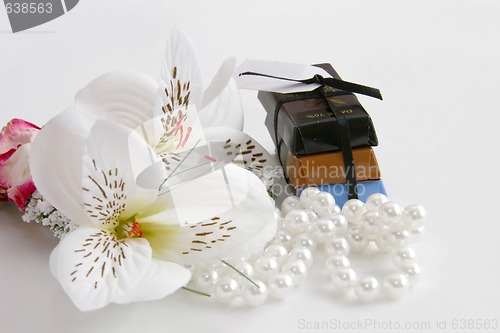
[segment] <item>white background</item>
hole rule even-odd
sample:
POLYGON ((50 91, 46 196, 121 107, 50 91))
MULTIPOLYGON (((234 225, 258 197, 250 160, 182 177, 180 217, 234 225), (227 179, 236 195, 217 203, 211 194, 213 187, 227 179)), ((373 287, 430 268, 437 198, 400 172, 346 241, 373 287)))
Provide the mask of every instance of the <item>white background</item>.
MULTIPOLYGON (((382 302, 365 305, 339 297, 333 292, 318 263, 309 281, 285 301, 270 301, 260 308, 221 305, 212 300, 182 292, 160 301, 122 306, 113 305, 93 313, 81 313, 71 303, 49 271, 48 257, 56 242, 49 231, 38 225, 23 224, 14 205, 0 205, 0 331, 5 332, 218 332, 304 332, 306 323, 343 321, 347 322, 370 319, 387 325, 391 322, 430 323, 433 332, 439 319, 452 332, 452 319, 500 319, 500 271, 499 264, 500 220, 498 212, 499 188, 500 109, 497 98, 500 87, 500 3, 495 1, 314 1, 310 0, 246 1, 84 0, 67 14, 53 21, 25 32, 11 34, 6 12, 0 7, 0 125, 16 116, 41 125, 73 103, 73 95, 90 80, 106 72, 119 69, 140 70, 157 78, 168 30, 176 24, 186 31, 197 46, 206 83, 227 56, 307 63, 331 62, 345 79, 380 88, 384 96, 384 102, 362 97, 362 103, 372 116, 381 143, 376 152, 390 197, 403 205, 417 202, 426 206, 429 214, 426 239, 417 248, 425 278, 406 299, 396 302, 382 302)), ((254 92, 243 92, 247 131, 271 150, 272 142, 263 125, 264 113, 254 92)))

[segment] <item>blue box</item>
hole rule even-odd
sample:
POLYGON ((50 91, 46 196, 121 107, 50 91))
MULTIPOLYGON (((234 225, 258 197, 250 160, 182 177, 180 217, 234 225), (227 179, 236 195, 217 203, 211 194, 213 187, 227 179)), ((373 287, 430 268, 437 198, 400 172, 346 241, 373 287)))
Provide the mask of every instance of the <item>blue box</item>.
MULTIPOLYGON (((377 193, 381 193, 387 195, 384 185, 381 179, 377 181, 366 181, 357 183, 357 188, 359 200, 366 202, 366 199, 372 194, 377 193)), ((348 193, 347 184, 330 184, 315 186, 320 190, 332 194, 335 199, 337 205, 339 205, 342 209, 342 207, 348 199, 348 193)), ((300 194, 304 188, 296 189, 296 195, 300 196, 300 194)))

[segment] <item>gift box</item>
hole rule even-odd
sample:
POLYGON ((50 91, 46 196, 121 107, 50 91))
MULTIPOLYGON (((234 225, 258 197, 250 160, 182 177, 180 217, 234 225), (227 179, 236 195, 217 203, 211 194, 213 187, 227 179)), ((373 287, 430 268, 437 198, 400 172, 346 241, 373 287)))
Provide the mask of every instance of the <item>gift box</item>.
MULTIPOLYGON (((304 92, 291 94, 287 94, 259 91, 258 97, 267 112, 266 125, 276 145, 283 140, 292 155, 297 156, 329 152, 341 150, 341 141, 337 119, 332 112, 332 106, 347 119, 350 144, 352 148, 375 146, 379 143, 376 134, 371 118, 354 94, 344 91, 328 87, 326 93, 329 103, 325 99, 318 91, 304 92)), ((321 64, 316 66, 323 68, 334 78, 341 79, 330 64, 321 64)))
MULTIPOLYGON (((369 196, 375 193, 381 193, 387 195, 384 185, 382 180, 376 180, 378 181, 359 182, 356 184, 358 195, 358 199, 365 202, 369 196)), ((333 195, 334 199, 335 197, 336 204, 342 207, 349 198, 348 195, 348 188, 347 184, 327 184, 325 185, 315 186, 321 191, 327 192, 333 195)), ((296 194, 299 195, 305 187, 296 190, 296 194)))
MULTIPOLYGON (((346 183, 346 171, 342 152, 341 151, 302 156, 294 156, 289 150, 285 143, 281 140, 280 147, 280 160, 285 172, 288 182, 297 188, 308 186, 331 184, 346 183)), ((355 175, 357 181, 372 181, 380 179, 380 169, 372 147, 365 147, 352 149, 354 163, 355 175)))

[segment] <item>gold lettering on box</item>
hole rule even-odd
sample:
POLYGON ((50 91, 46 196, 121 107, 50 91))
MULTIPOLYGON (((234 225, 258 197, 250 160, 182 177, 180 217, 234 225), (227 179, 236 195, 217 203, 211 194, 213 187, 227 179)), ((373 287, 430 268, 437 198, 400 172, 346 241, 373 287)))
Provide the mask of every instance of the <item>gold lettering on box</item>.
POLYGON ((347 102, 337 99, 330 99, 330 101, 336 104, 344 105, 348 103, 347 102))
POLYGON ((326 117, 330 117, 334 114, 331 112, 319 112, 317 113, 305 115, 306 118, 311 119, 316 119, 326 117))
POLYGON ((344 110, 339 111, 343 114, 348 114, 353 113, 353 110, 351 109, 348 109, 344 110))

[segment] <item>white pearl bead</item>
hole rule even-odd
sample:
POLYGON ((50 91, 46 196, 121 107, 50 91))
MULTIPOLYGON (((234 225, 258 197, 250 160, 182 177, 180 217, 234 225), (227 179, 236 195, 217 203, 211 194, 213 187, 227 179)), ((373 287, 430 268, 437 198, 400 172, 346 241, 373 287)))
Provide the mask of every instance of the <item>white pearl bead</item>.
POLYGON ((321 215, 330 214, 332 213, 335 207, 335 200, 333 196, 329 193, 327 192, 320 192, 313 196, 311 200, 312 208, 315 212, 321 215))
POLYGON ((328 273, 332 274, 338 270, 338 269, 345 268, 350 268, 351 264, 349 260, 346 256, 342 255, 334 255, 328 257, 325 263, 325 267, 328 273))
POLYGON ((425 231, 426 227, 424 226, 422 226, 415 229, 410 230, 410 238, 412 242, 415 242, 422 241, 425 235, 425 231))
POLYGON ((287 228, 287 223, 285 218, 280 218, 276 220, 277 222, 278 229, 282 230, 286 230, 287 228))
POLYGON ((363 302, 370 302, 375 300, 378 296, 381 288, 379 283, 377 279, 371 276, 367 276, 358 281, 355 285, 354 288, 355 293, 358 299, 363 302))
POLYGON ((245 261, 241 260, 236 261, 230 260, 232 261, 228 261, 232 266, 238 270, 238 271, 235 270, 230 267, 226 268, 229 272, 229 274, 235 278, 239 279, 240 277, 242 278, 241 274, 238 272, 240 272, 244 275, 250 278, 254 276, 254 270, 253 266, 249 263, 245 261))
POLYGON ((367 211, 362 215, 361 220, 361 230, 363 235, 369 240, 376 240, 382 234, 383 230, 383 222, 379 219, 378 212, 374 211, 367 211))
POLYGON ((341 214, 342 212, 341 208, 339 207, 341 206, 335 205, 334 209, 333 210, 331 215, 337 214, 341 214))
POLYGON ((265 303, 268 297, 268 289, 266 284, 261 281, 257 280, 253 280, 254 283, 258 285, 258 287, 253 284, 249 283, 245 285, 242 290, 242 296, 246 304, 250 306, 259 306, 265 303))
POLYGON ((200 264, 196 266, 196 270, 202 271, 203 270, 212 270, 218 273, 219 277, 220 278, 225 272, 227 267, 222 261, 218 260, 214 262, 200 264))
POLYGON ((278 230, 275 235, 273 239, 271 241, 272 244, 277 244, 282 245, 288 248, 292 239, 292 237, 290 234, 283 230, 278 230))
POLYGON ((399 221, 402 214, 402 209, 397 203, 393 202, 387 202, 380 206, 380 207, 378 211, 380 219, 382 220, 382 222, 389 226, 391 226, 396 225, 399 221))
POLYGON ((279 265, 275 258, 269 257, 262 257, 258 259, 257 259, 254 264, 254 269, 257 276, 259 278, 265 281, 267 281, 271 276, 279 271, 279 265))
POLYGON ((397 250, 392 253, 392 260, 396 268, 400 268, 403 264, 414 262, 416 258, 416 253, 414 249, 410 248, 404 248, 397 250))
POLYGON ((423 226, 426 216, 426 212, 424 207, 420 205, 415 204, 413 205, 407 206, 404 210, 402 214, 402 218, 401 218, 404 224, 409 226, 410 229, 415 229, 421 226, 423 226))
POLYGON ((200 290, 205 292, 209 292, 213 290, 219 278, 219 275, 217 271, 213 269, 209 269, 205 267, 202 267, 195 270, 193 278, 193 282, 196 288, 200 290))
POLYGON ((335 226, 333 222, 331 220, 327 219, 317 219, 312 225, 310 232, 311 237, 316 241, 319 243, 323 243, 330 239, 334 236, 335 226))
POLYGON ((334 205, 334 207, 331 213, 327 213, 319 214, 319 217, 326 218, 330 218, 335 215, 342 214, 341 208, 337 205, 334 205))
POLYGON ((379 251, 384 253, 392 251, 393 249, 392 247, 388 242, 385 234, 382 234, 381 237, 377 238, 375 241, 375 243, 379 251))
POLYGON ((292 246, 295 247, 304 247, 309 248, 312 253, 316 252, 317 246, 317 245, 316 241, 311 238, 308 234, 303 233, 296 236, 292 241, 292 246))
POLYGON ((278 299, 282 299, 286 298, 292 294, 294 289, 294 285, 292 277, 288 274, 284 273, 276 273, 269 278, 268 284, 268 288, 270 295, 274 298, 278 299))
POLYGON ((294 196, 289 196, 283 200, 281 207, 281 213, 283 217, 287 215, 290 211, 298 209, 301 209, 300 201, 298 197, 294 196))
POLYGON ((294 260, 299 260, 303 261, 307 268, 311 268, 313 261, 313 255, 311 251, 308 248, 304 247, 294 247, 290 252, 288 258, 289 256, 289 260, 296 259, 294 260))
POLYGON ((404 263, 400 268, 401 273, 402 273, 407 276, 409 280, 410 286, 415 286, 421 279, 421 269, 419 265, 413 262, 408 262, 410 263, 404 263))
POLYGON ((344 238, 335 238, 325 243, 325 252, 329 255, 341 255, 345 256, 349 255, 350 251, 350 246, 348 241, 344 238))
POLYGON ((386 235, 385 238, 387 241, 393 248, 398 249, 407 246, 410 240, 410 235, 409 233, 404 227, 400 226, 394 226, 396 227, 392 227, 386 235))
POLYGON ((385 279, 383 284, 383 288, 385 293, 389 298, 394 299, 399 299, 406 295, 409 292, 410 286, 408 278, 402 273, 390 273, 385 279))
POLYGON ((239 294, 240 290, 239 286, 237 282, 234 278, 228 276, 220 279, 216 284, 213 294, 216 300, 225 303, 229 303, 233 301, 239 294))
POLYGON ((388 201, 388 200, 387 196, 381 193, 374 193, 367 198, 365 206, 367 211, 378 211, 379 207, 388 201))
POLYGON ((347 220, 349 222, 355 224, 359 224, 362 215, 365 211, 364 203, 360 200, 356 199, 349 199, 344 205, 342 209, 342 213, 347 220))
POLYGON ((346 291, 351 287, 354 285, 356 278, 356 274, 354 270, 350 268, 340 268, 336 270, 335 270, 332 275, 332 282, 335 287, 340 291, 346 291))
POLYGON ((350 229, 348 234, 347 237, 348 243, 349 241, 351 251, 356 252, 360 252, 364 250, 368 246, 369 242, 367 238, 363 236, 362 231, 361 233, 361 228, 357 227, 353 227, 355 228, 350 229))
POLYGON ((303 208, 308 209, 312 209, 312 197, 321 192, 320 191, 319 189, 315 187, 308 187, 301 192, 300 197, 300 203, 303 208))
POLYGON ((275 258, 278 263, 280 266, 284 264, 288 257, 288 250, 282 245, 276 244, 272 244, 268 246, 267 246, 264 252, 264 256, 268 257, 275 258))
POLYGON ((253 262, 264 255, 264 248, 259 247, 254 249, 253 250, 253 251, 248 254, 248 260, 249 262, 253 262))
POLYGON ((333 223, 334 225, 334 234, 338 236, 342 236, 346 235, 348 228, 348 224, 347 220, 344 216, 339 214, 340 215, 334 215, 329 218, 333 223))
POLYGON ((306 209, 305 211, 307 214, 309 218, 310 223, 311 222, 315 221, 318 217, 318 215, 314 210, 310 209, 306 209))
POLYGON ((308 231, 310 226, 310 220, 308 215, 305 211, 301 210, 291 210, 286 216, 285 226, 285 230, 291 234, 294 235, 308 231))
POLYGON ((295 286, 299 286, 300 285, 304 282, 307 276, 307 268, 305 263, 301 260, 297 260, 291 259, 283 266, 282 272, 290 275, 292 278, 295 286))

